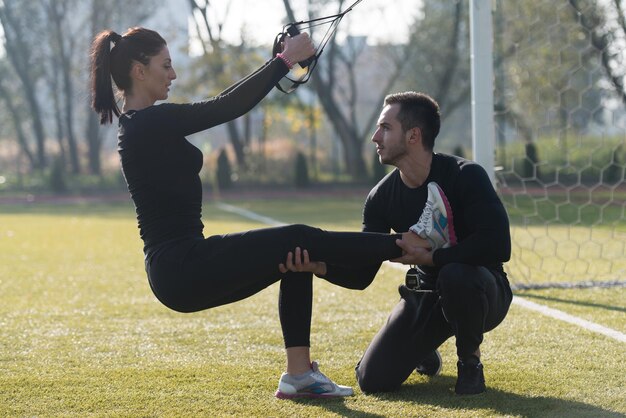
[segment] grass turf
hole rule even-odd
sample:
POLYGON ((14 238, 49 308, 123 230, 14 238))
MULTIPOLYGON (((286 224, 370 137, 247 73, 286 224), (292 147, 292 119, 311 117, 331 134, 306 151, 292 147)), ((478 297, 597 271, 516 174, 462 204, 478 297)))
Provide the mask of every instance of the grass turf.
MULTIPOLYGON (((167 310, 151 295, 144 272, 141 246, 132 209, 129 205, 89 205, 1 209, 0 219, 0 416, 446 416, 625 416, 626 410, 625 344, 514 306, 502 326, 487 334, 482 349, 489 392, 475 397, 456 397, 452 392, 456 376, 453 341, 447 341, 441 349, 444 360, 443 375, 431 379, 414 375, 397 392, 368 396, 357 390, 354 397, 338 400, 279 401, 272 396, 280 373, 284 368, 284 353, 277 313, 277 285, 272 286, 246 301, 194 314, 180 314, 167 310)), ((371 287, 361 292, 342 289, 320 280, 315 282, 312 353, 328 376, 343 384, 355 385, 353 367, 376 331, 380 328, 398 298, 396 288, 402 279, 396 270, 385 267, 371 287)), ((556 289, 519 293, 533 300, 624 332, 626 292, 624 288, 572 290, 556 289)), ((348 214, 359 201, 317 199, 314 206, 308 201, 284 203, 236 202, 267 215, 290 222, 303 222, 335 229, 358 229, 358 219, 348 214)), ((209 206, 205 206, 205 232, 220 233, 263 226, 209 206)))

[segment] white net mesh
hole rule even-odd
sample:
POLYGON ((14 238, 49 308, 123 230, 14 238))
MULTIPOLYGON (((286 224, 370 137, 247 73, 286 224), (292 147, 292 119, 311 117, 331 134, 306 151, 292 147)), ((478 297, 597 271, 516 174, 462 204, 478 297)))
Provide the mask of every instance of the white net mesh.
POLYGON ((507 269, 512 282, 519 287, 548 285, 559 286, 579 286, 589 284, 623 284, 626 280, 626 190, 625 173, 626 151, 626 109, 620 67, 623 58, 624 34, 614 4, 572 0, 498 1, 493 13, 496 128, 496 157, 498 188, 511 218, 513 251, 507 269))

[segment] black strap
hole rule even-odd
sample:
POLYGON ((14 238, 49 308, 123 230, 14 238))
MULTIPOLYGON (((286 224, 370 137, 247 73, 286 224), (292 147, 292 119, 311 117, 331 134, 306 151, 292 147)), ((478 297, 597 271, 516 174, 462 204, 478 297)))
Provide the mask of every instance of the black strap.
POLYGON ((282 31, 276 36, 273 47, 273 56, 281 52, 282 48, 281 45, 287 35, 291 36, 295 36, 300 33, 302 29, 309 29, 313 27, 328 24, 330 25, 327 30, 321 42, 316 54, 304 61, 298 63, 301 69, 305 72, 300 79, 292 79, 287 75, 283 78, 289 81, 291 85, 285 88, 278 83, 275 86, 284 93, 291 93, 302 84, 308 82, 326 45, 336 32, 338 25, 342 18, 363 0, 356 0, 352 5, 339 14, 317 18, 305 21, 293 22, 284 26, 282 31))

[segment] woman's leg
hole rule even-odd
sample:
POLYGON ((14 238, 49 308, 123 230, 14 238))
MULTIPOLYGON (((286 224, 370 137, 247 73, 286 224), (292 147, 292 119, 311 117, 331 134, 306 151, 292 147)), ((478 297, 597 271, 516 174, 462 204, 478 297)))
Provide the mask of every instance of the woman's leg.
MULTIPOLYGON (((169 267, 167 277, 152 280, 155 292, 164 303, 176 310, 188 312, 201 310, 245 299, 286 276, 278 271, 278 264, 284 261, 287 253, 296 247, 307 248, 312 259, 344 264, 378 263, 401 255, 401 250, 394 242, 400 235, 350 232, 330 232, 303 225, 293 225, 283 227, 269 228, 209 237, 203 240, 198 240, 182 254, 175 252, 176 256, 172 257, 166 253, 159 257, 169 262, 178 262, 180 270, 172 275, 169 267)), ((157 262, 153 276, 160 276, 157 262)))
POLYGON ((283 334, 287 357, 287 373, 294 375, 299 375, 311 370, 310 345, 310 337, 312 306, 312 274, 307 272, 293 273, 281 280, 278 307, 280 321, 283 334))
POLYGON ((312 256, 325 261, 346 264, 371 263, 401 256, 401 250, 394 242, 400 235, 364 233, 333 233, 302 225, 294 225, 285 227, 265 229, 185 241, 164 250, 148 262, 147 269, 151 285, 158 298, 168 307, 183 312, 193 312, 237 301, 248 297, 282 279, 279 309, 288 360, 287 369, 288 373, 281 376, 276 397, 318 396, 323 389, 323 396, 347 396, 353 393, 352 388, 338 386, 320 372, 310 361, 309 345, 312 297, 312 274, 279 273, 278 266, 295 247, 307 248, 312 256))

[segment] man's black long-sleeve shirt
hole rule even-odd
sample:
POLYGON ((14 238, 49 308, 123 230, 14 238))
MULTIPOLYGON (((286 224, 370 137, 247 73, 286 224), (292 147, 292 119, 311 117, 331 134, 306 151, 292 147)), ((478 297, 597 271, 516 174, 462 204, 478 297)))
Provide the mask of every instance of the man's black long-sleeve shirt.
MULTIPOLYGON (((427 275, 435 277, 441 266, 453 262, 484 266, 503 273, 502 263, 510 258, 511 246, 508 216, 484 169, 477 163, 457 157, 443 154, 434 154, 429 175, 424 184, 416 188, 406 187, 397 168, 382 179, 370 192, 366 200, 363 213, 363 231, 388 233, 392 230, 396 232, 404 232, 417 222, 424 208, 428 193, 427 184, 432 181, 437 182, 446 195, 452 208, 454 228, 457 236, 458 244, 452 247, 436 250, 433 255, 434 266, 419 266, 427 275)), ((361 267, 333 265, 327 265, 327 274, 323 277, 331 282, 347 288, 364 289, 372 282, 381 264, 368 264, 365 259, 361 267)))

